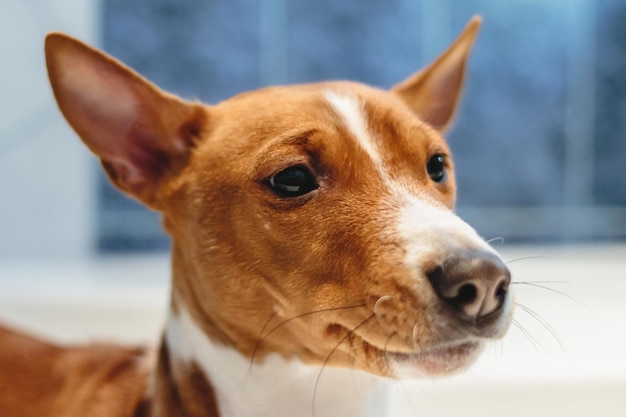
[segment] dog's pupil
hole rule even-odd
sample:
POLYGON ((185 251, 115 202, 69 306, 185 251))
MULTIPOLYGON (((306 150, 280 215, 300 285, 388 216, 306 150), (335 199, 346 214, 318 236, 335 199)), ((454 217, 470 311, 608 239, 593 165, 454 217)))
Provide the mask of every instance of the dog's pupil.
POLYGON ((429 160, 427 164, 427 171, 429 176, 433 181, 438 182, 442 181, 445 176, 445 171, 444 156, 440 154, 432 156, 429 160))

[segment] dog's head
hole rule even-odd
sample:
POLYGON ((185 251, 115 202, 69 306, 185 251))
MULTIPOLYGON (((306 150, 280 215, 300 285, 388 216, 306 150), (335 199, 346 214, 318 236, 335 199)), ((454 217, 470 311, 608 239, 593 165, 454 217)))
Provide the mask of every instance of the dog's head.
POLYGON ((173 309, 185 308, 209 337, 259 361, 272 352, 308 362, 350 367, 388 376, 419 373, 440 374, 463 368, 474 358, 484 340, 503 335, 510 317, 509 272, 495 252, 465 223, 453 214, 455 183, 451 154, 441 134, 451 122, 461 92, 467 59, 481 21, 474 19, 450 48, 431 65, 387 91, 355 83, 336 82, 268 88, 241 94, 214 106, 184 101, 159 89, 117 61, 65 35, 53 34, 47 38, 46 53, 50 78, 60 109, 87 146, 99 156, 110 179, 122 190, 162 213, 164 224, 173 241, 173 309))

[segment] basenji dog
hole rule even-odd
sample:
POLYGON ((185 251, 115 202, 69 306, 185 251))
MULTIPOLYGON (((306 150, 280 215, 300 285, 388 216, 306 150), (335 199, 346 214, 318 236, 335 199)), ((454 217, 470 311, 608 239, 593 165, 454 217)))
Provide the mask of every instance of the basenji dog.
POLYGON ((500 257, 473 229, 453 213, 456 188, 451 153, 442 136, 450 124, 461 94, 468 58, 481 22, 474 17, 457 39, 434 63, 388 90, 345 81, 265 88, 241 94, 213 106, 184 100, 164 92, 116 60, 68 36, 54 32, 46 37, 45 50, 50 81, 61 112, 86 145, 97 155, 110 179, 119 189, 161 213, 165 230, 171 236, 172 290, 168 316, 159 348, 154 350, 107 345, 59 346, 10 330, 0 330, 0 415, 4 417, 84 416, 339 417, 384 415, 384 385, 392 379, 451 374, 470 365, 486 341, 501 337, 509 325, 513 303, 509 289, 510 273, 500 257))

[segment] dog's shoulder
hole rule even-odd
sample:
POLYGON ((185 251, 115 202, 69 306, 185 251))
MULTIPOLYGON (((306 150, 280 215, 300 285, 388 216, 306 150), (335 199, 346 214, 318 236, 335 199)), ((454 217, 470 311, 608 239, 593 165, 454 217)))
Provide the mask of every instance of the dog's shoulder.
POLYGON ((0 415, 6 417, 39 416, 43 417, 63 415, 68 417, 90 415, 134 416, 145 396, 149 356, 148 350, 143 348, 131 348, 110 344, 99 344, 67 347, 50 343, 5 327, 0 326, 0 408, 0 415), (118 409, 112 414, 112 406, 118 409))

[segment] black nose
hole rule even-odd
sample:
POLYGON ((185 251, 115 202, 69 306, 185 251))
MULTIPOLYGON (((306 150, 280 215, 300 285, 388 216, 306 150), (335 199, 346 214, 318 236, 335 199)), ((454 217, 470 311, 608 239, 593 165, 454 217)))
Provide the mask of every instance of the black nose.
POLYGON ((489 315, 501 309, 507 296, 510 283, 510 274, 508 269, 497 255, 485 251, 463 250, 449 255, 441 264, 426 274, 438 296, 443 300, 459 314, 465 318, 475 320, 489 315))

